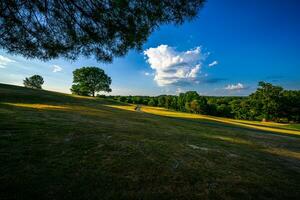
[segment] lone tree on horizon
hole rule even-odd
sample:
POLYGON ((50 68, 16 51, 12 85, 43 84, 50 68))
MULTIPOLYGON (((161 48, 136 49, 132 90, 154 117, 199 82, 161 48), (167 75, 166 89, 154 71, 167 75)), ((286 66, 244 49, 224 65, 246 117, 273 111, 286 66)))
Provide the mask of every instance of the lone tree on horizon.
POLYGON ((74 70, 73 73, 73 84, 71 89, 71 93, 84 96, 88 96, 92 95, 94 97, 96 92, 104 91, 105 92, 110 92, 112 91, 110 87, 111 82, 111 78, 107 75, 105 74, 104 70, 101 69, 97 67, 82 67, 82 68, 74 70))
POLYGON ((26 77, 24 81, 23 79, 23 83, 25 87, 29 88, 38 89, 42 89, 42 86, 44 82, 43 77, 39 75, 34 75, 28 78, 26 77))
POLYGON ((196 17, 199 10, 203 5, 205 0, 171 0, 166 1, 148 0, 111 0, 101 1, 71 0, 66 1, 54 0, 38 0, 32 1, 10 0, 0 1, 0 47, 9 53, 22 55, 28 58, 37 58, 43 60, 47 60, 62 57, 70 59, 76 59, 79 55, 88 56, 94 56, 98 61, 107 62, 112 62, 113 57, 123 56, 131 49, 141 50, 142 46, 153 31, 157 29, 160 25, 169 24, 173 24, 178 25, 187 20, 191 20, 196 17))

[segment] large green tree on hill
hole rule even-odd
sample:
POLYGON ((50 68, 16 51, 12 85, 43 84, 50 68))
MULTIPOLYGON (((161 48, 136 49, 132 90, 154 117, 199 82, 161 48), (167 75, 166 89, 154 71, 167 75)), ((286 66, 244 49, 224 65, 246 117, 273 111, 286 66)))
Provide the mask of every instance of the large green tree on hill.
POLYGON ((73 84, 71 90, 73 94, 76 94, 86 96, 92 95, 94 97, 96 92, 104 91, 105 92, 111 92, 110 86, 111 82, 111 78, 107 75, 105 74, 104 70, 101 69, 96 67, 83 67, 74 71, 73 72, 73 84))
POLYGON ((8 51, 9 53, 20 54, 26 57, 47 60, 59 57, 65 57, 71 59, 76 59, 80 54, 86 56, 94 56, 98 61, 111 62, 114 56, 123 56, 131 49, 140 49, 151 33, 161 25, 169 23, 177 24, 181 24, 186 20, 191 20, 197 15, 198 11, 203 5, 205 0, 108 0, 104 1, 70 0, 66 1, 60 0, 37 0, 33 1, 11 0, 0 1, 0 47, 8 51))
POLYGON ((43 77, 39 75, 34 75, 28 78, 26 77, 24 81, 23 79, 23 83, 25 87, 29 88, 38 89, 42 89, 42 86, 44 82, 43 77))

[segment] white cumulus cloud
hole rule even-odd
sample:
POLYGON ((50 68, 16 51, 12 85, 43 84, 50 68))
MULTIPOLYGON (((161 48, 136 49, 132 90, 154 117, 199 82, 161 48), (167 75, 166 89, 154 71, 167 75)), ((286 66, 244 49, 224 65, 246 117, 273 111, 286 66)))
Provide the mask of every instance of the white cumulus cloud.
POLYGON ((0 55, 0 68, 6 68, 6 66, 10 63, 16 62, 16 61, 4 56, 0 55))
POLYGON ((218 61, 214 60, 216 61, 211 62, 213 63, 208 64, 209 67, 212 67, 218 64, 218 61))
POLYGON ((62 67, 61 67, 57 65, 53 65, 52 68, 53 66, 53 71, 51 72, 55 72, 54 73, 62 71, 62 67))
POLYGON ((200 47, 197 47, 191 50, 180 52, 176 51, 174 48, 167 45, 161 45, 154 48, 150 48, 144 51, 144 55, 146 56, 147 61, 150 65, 151 68, 155 70, 155 74, 154 79, 159 86, 178 85, 178 86, 197 82, 197 77, 200 72, 201 68, 201 61, 205 59, 205 55, 202 54, 200 47))
POLYGON ((241 90, 246 88, 242 83, 238 83, 236 84, 230 84, 225 87, 226 90, 241 90))

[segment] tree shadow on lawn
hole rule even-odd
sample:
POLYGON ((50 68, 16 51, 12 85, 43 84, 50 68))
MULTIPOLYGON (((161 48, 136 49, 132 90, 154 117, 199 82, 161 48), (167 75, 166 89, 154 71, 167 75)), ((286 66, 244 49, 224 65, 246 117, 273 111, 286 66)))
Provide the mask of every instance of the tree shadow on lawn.
POLYGON ((230 125, 223 123, 213 121, 197 119, 186 119, 186 118, 162 116, 148 113, 142 113, 115 108, 105 104, 98 105, 98 108, 92 108, 88 106, 66 105, 35 104, 4 103, 0 104, 8 110, 18 107, 23 109, 32 111, 37 110, 68 112, 85 116, 91 116, 100 117, 113 115, 117 115, 120 117, 127 117, 128 120, 137 120, 136 125, 149 122, 153 119, 159 118, 166 123, 165 120, 173 121, 172 126, 176 126, 177 123, 180 128, 182 122, 187 127, 186 123, 191 124, 191 128, 196 130, 200 124, 202 129, 213 129, 218 133, 205 134, 201 133, 199 136, 234 144, 247 145, 253 149, 257 149, 260 151, 271 154, 290 158, 300 160, 300 152, 295 150, 300 149, 300 145, 296 146, 296 149, 279 148, 282 144, 291 141, 295 142, 295 140, 299 142, 300 137, 297 135, 284 135, 268 131, 263 131, 245 127, 240 127, 237 125, 230 125), (268 134, 269 139, 277 139, 277 144, 268 141, 261 143, 251 136, 256 135, 263 135, 268 134), (284 137, 286 140, 282 141, 284 137))
POLYGON ((194 123, 193 125, 203 125, 207 128, 212 128, 216 130, 220 134, 220 128, 222 132, 226 132, 221 135, 213 136, 216 134, 202 134, 202 136, 206 135, 206 137, 234 144, 239 144, 251 146, 251 149, 255 148, 262 152, 297 160, 300 161, 300 135, 289 134, 283 134, 275 132, 263 130, 258 130, 254 128, 244 127, 238 125, 232 124, 228 124, 211 120, 205 119, 190 119, 178 117, 173 117, 158 115, 144 112, 139 114, 170 119, 176 121, 174 122, 194 123), (269 140, 264 142, 258 141, 262 139, 269 140), (291 149, 289 146, 293 141, 293 146, 291 149), (235 132, 231 135, 230 132, 235 132), (285 146, 287 148, 281 148, 285 146), (263 136, 264 138, 260 137, 263 136))

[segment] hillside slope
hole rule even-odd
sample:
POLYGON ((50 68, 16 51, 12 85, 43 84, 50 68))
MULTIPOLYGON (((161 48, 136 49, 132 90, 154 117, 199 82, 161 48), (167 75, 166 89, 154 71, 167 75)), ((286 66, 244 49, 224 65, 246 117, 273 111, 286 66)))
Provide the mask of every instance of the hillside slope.
POLYGON ((0 199, 189 199, 300 199, 300 137, 296 134, 286 134, 257 130, 233 124, 198 118, 188 118, 181 113, 171 116, 143 107, 140 112, 134 112, 133 106, 107 100, 73 96, 60 93, 28 89, 21 87, 0 84, 0 199))

